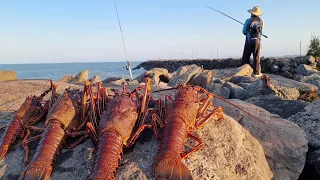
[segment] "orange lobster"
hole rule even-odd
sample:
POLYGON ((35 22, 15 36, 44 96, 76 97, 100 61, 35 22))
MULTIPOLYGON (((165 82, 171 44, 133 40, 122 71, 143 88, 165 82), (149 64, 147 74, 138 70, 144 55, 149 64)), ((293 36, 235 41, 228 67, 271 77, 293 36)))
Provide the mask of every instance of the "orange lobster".
POLYGON ((98 132, 99 136, 92 139, 99 140, 99 142, 92 172, 88 179, 95 180, 104 179, 102 180, 110 179, 114 179, 114 174, 118 166, 118 161, 120 160, 123 147, 128 147, 132 145, 142 131, 146 128, 151 128, 151 125, 146 125, 144 122, 148 112, 147 106, 151 98, 148 94, 151 89, 151 81, 148 77, 146 80, 143 95, 138 92, 144 87, 138 87, 130 93, 129 93, 124 84, 123 93, 116 93, 115 97, 109 101, 108 105, 99 117, 100 121, 99 122, 98 132))
POLYGON ((221 107, 217 107, 207 115, 205 112, 209 106, 212 106, 211 99, 215 96, 204 89, 200 87, 184 86, 181 85, 177 87, 177 92, 171 101, 167 95, 164 110, 161 101, 158 102, 160 108, 159 115, 153 114, 153 118, 157 118, 157 123, 165 116, 163 136, 158 153, 153 164, 153 174, 156 179, 192 179, 191 171, 180 161, 192 153, 200 149, 204 144, 202 140, 191 133, 194 131, 202 127, 211 117, 215 116, 222 120, 223 116, 223 110, 221 107), (191 138, 197 141, 198 145, 188 152, 184 152, 184 145, 187 138, 191 138), (206 97, 200 97, 204 95, 206 97))
POLYGON ((66 89, 64 93, 58 97, 56 101, 50 109, 46 118, 46 127, 43 134, 42 133, 42 138, 37 148, 37 151, 29 165, 25 169, 21 174, 19 180, 28 179, 48 179, 52 171, 53 162, 58 153, 61 148, 63 143, 68 136, 74 137, 84 135, 77 141, 70 146, 74 146, 87 138, 88 134, 87 130, 82 130, 83 128, 85 129, 86 122, 85 121, 87 100, 86 98, 88 90, 89 85, 87 82, 83 91, 66 89))
MULTIPOLYGON (((13 119, 7 126, 0 144, 0 160, 4 157, 8 150, 10 145, 15 141, 17 137, 23 138, 24 137, 23 141, 23 145, 27 144, 27 139, 30 135, 30 130, 40 131, 41 133, 42 129, 32 126, 37 123, 43 119, 47 115, 49 107, 49 101, 43 101, 43 99, 51 90, 57 88, 51 83, 51 88, 45 91, 39 96, 28 96, 20 107, 17 111, 13 119)), ((28 149, 25 148, 26 154, 26 162, 28 157, 28 149)))

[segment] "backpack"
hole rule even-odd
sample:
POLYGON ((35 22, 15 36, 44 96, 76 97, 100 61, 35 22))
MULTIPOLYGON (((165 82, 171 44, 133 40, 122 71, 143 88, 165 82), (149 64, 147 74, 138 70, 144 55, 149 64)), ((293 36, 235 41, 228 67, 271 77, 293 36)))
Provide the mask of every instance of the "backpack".
POLYGON ((256 38, 260 39, 260 35, 263 23, 261 19, 258 17, 253 17, 251 20, 250 24, 249 25, 249 29, 251 40, 252 38, 256 38))

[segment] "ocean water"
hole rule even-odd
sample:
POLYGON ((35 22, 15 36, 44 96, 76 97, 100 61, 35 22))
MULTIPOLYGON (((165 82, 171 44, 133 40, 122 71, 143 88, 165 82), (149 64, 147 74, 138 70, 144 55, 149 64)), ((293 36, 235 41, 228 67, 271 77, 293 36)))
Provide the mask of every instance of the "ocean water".
MULTIPOLYGON (((63 76, 70 75, 77 75, 81 71, 86 69, 89 70, 89 78, 90 78, 96 75, 101 77, 101 81, 109 77, 120 77, 129 78, 129 72, 124 67, 128 64, 125 62, 96 62, 94 63, 65 63, 31 64, 0 64, 0 70, 15 70, 17 73, 18 79, 51 79, 55 81, 59 81, 63 76)), ((133 77, 137 77, 145 71, 143 68, 138 70, 132 70, 133 77)), ((129 62, 132 69, 142 62, 129 62)))

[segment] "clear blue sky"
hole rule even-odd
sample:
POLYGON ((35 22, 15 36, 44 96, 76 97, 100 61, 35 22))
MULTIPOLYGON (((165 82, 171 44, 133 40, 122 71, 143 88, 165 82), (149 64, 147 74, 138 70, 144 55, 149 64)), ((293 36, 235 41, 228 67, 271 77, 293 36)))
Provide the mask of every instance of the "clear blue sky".
MULTIPOLYGON (((129 60, 134 61, 171 57, 170 50, 173 58, 191 58, 192 46, 194 47, 194 57, 205 58, 216 57, 217 45, 219 45, 219 57, 242 57, 244 38, 241 25, 205 7, 207 5, 215 8, 243 22, 251 15, 246 11, 256 5, 260 6, 264 13, 262 17, 265 23, 264 33, 270 37, 262 40, 262 56, 277 56, 293 54, 299 54, 299 43, 302 42, 302 52, 305 53, 312 33, 320 36, 320 0, 265 0, 261 1, 245 0, 160 0, 118 0, 117 3, 127 49, 129 60)), ((19 63, 93 61, 125 61, 125 56, 115 8, 112 0, 56 0, 52 1, 34 0, 23 1, 3 0, 0 3, 0 15, 1 19, 0 32, 0 63, 19 63)))

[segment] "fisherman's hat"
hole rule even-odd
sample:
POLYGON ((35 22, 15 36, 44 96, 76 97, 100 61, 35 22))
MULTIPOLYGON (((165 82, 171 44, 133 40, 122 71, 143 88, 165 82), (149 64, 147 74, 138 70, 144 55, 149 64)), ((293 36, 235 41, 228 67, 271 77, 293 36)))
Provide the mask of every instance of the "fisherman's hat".
POLYGON ((248 12, 252 14, 257 16, 261 16, 263 13, 261 11, 259 6, 254 6, 253 8, 248 10, 248 12))

